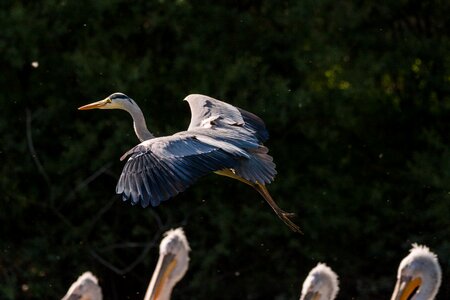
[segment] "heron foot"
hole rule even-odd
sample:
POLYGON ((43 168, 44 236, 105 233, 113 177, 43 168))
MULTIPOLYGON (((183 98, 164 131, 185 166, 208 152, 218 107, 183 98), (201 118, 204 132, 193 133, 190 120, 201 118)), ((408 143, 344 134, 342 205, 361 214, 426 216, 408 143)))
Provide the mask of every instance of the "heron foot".
POLYGON ((282 212, 283 216, 284 216, 288 218, 295 218, 296 214, 294 213, 282 212))
POLYGON ((303 233, 299 227, 299 226, 294 223, 292 219, 295 217, 295 213, 289 213, 281 210, 281 211, 276 212, 278 216, 292 231, 297 232, 303 234, 303 233))
POLYGON ((303 234, 298 225, 295 224, 292 219, 295 217, 295 213, 289 213, 281 209, 272 198, 266 187, 264 185, 257 183, 251 185, 263 196, 266 201, 271 207, 279 218, 293 231, 296 232, 303 234))

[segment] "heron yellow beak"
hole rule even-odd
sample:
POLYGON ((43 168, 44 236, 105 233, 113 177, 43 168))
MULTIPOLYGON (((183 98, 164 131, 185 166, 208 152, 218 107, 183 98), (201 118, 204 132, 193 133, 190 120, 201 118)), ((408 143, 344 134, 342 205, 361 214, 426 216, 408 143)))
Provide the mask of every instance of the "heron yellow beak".
POLYGON ((392 300, 405 300, 410 299, 410 297, 415 290, 421 285, 422 281, 420 277, 413 278, 409 277, 409 278, 402 279, 398 281, 394 291, 394 293, 391 299, 392 300))
POLYGON ((77 109, 79 110, 83 110, 98 109, 104 107, 106 104, 111 103, 111 99, 110 98, 106 98, 103 100, 99 101, 82 106, 77 109))
POLYGON ((173 271, 177 264, 177 261, 174 254, 166 254, 159 260, 156 268, 150 283, 149 289, 145 298, 146 299, 154 300, 158 300, 162 293, 170 275, 173 271))
POLYGON ((321 296, 322 295, 318 292, 314 292, 310 291, 311 292, 306 293, 304 297, 301 299, 306 300, 319 300, 321 296))

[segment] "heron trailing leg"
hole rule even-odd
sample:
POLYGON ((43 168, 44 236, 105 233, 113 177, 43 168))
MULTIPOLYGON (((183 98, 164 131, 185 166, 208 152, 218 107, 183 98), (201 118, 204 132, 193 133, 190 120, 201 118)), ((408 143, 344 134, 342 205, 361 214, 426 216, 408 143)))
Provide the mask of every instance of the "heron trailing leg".
POLYGON ((297 225, 291 220, 295 215, 294 213, 290 213, 286 212, 279 207, 273 199, 265 186, 257 182, 255 183, 247 180, 241 177, 236 174, 230 169, 224 169, 216 172, 216 174, 232 178, 238 180, 251 186, 261 194, 266 201, 271 207, 277 215, 292 231, 296 232, 303 233, 300 229, 298 225, 297 225))

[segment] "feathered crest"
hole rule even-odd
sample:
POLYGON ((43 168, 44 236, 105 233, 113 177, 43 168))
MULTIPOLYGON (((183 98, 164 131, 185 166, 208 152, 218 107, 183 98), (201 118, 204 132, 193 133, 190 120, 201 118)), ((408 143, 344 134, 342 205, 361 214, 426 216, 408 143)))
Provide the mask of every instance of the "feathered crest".
POLYGON ((183 247, 187 249, 187 252, 191 250, 188 242, 186 236, 182 227, 180 227, 175 229, 171 229, 164 233, 164 238, 161 242, 160 249, 160 251, 167 247, 174 242, 178 241, 182 243, 183 247))
POLYGON ((412 247, 409 251, 411 256, 412 255, 424 255, 432 257, 433 259, 437 261, 437 256, 434 252, 430 251, 429 247, 428 247, 424 245, 420 245, 416 243, 414 243, 413 242, 412 247))

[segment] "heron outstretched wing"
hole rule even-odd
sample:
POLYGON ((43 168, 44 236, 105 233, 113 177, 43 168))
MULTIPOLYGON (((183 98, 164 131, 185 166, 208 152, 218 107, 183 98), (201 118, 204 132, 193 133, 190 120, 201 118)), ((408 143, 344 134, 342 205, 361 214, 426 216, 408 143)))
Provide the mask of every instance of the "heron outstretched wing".
POLYGON ((191 111, 191 120, 188 131, 201 127, 201 128, 224 127, 230 128, 230 126, 239 127, 253 134, 261 144, 268 139, 269 135, 264 123, 259 117, 249 112, 208 96, 197 94, 193 94, 186 97, 185 100, 189 103, 191 111))
POLYGON ((183 191, 201 177, 211 172, 236 166, 241 158, 248 158, 248 153, 228 143, 216 144, 221 142, 206 136, 197 135, 187 132, 181 132, 174 135, 148 140, 138 145, 129 151, 122 157, 131 155, 125 165, 115 191, 122 196, 123 201, 130 200, 133 205, 140 202, 143 207, 150 205, 155 206, 183 191))

